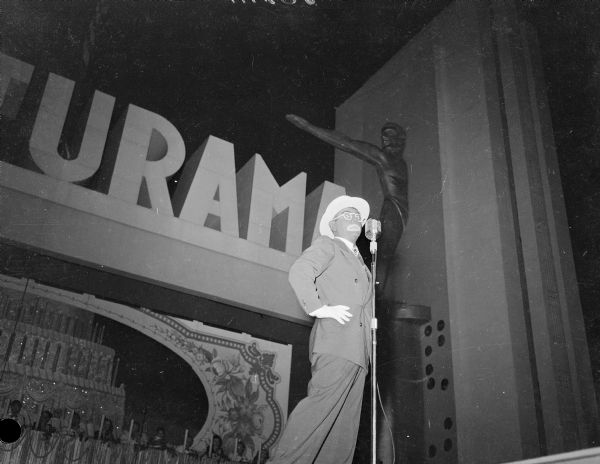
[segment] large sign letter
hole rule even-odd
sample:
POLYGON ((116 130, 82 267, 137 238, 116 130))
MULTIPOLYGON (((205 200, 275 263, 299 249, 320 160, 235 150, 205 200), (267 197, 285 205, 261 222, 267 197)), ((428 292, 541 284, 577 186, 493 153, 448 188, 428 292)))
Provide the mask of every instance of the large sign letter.
POLYGON ((303 249, 307 248, 320 234, 317 219, 321 217, 325 211, 328 204, 337 197, 346 193, 345 188, 330 182, 326 181, 306 196, 305 209, 303 243, 303 249))
POLYGON ((157 213, 173 216, 173 210, 167 186, 167 178, 174 174, 182 166, 185 156, 185 148, 183 140, 176 128, 165 118, 157 114, 133 105, 129 105, 109 191, 109 195, 119 198, 127 202, 144 206, 154 209, 157 213))
POLYGON ((0 52, 0 115, 5 116, 11 119, 15 119, 25 94, 28 85, 31 79, 34 67, 31 65, 4 54, 0 52))
POLYGON ((234 152, 233 144, 215 137, 210 136, 205 142, 190 158, 187 162, 174 195, 173 200, 175 215, 181 219, 214 229, 235 237, 239 236, 234 152))
POLYGON ((261 156, 257 154, 237 174, 238 202, 240 213, 240 232, 242 237, 250 241, 295 255, 299 255, 302 250, 304 211, 306 188, 306 173, 301 173, 281 187, 277 183, 261 156))
POLYGON ((30 140, 30 153, 37 166, 46 174, 55 178, 70 182, 82 181, 92 176, 99 168, 101 161, 115 99, 111 96, 95 90, 87 122, 78 154, 73 154, 73 159, 67 159, 62 156, 57 151, 71 99, 74 86, 74 82, 63 77, 50 73, 42 99, 30 140))

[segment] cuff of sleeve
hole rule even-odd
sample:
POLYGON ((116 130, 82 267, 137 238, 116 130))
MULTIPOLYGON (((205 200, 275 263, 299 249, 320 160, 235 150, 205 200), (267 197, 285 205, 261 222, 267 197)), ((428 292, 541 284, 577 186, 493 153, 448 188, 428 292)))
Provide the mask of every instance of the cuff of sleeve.
POLYGON ((321 301, 318 300, 315 302, 310 301, 302 300, 301 305, 303 309, 309 316, 315 311, 320 308, 324 306, 321 301))
POLYGON ((325 306, 326 305, 323 305, 319 307, 314 309, 310 312, 308 312, 308 315, 312 317, 315 317, 315 313, 319 310, 325 306))

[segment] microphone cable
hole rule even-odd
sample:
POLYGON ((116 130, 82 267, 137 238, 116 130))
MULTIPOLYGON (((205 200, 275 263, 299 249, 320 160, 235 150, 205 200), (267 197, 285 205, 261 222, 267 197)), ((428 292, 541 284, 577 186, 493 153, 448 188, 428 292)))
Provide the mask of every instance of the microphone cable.
POLYGON ((395 464, 396 453, 394 441, 394 437, 391 425, 383 405, 380 392, 379 386, 379 382, 377 380, 376 384, 377 396, 380 408, 383 414, 388 431, 391 439, 392 451, 392 464, 395 464))

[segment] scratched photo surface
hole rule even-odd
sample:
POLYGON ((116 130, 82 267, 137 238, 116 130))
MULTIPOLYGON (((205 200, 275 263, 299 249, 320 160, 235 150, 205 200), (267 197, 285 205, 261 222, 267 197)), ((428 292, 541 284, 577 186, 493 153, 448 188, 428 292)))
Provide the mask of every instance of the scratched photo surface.
MULTIPOLYGON (((448 0, 256 0, 140 1, 102 0, 77 2, 0 0, 0 260, 2 280, 0 311, 6 378, 35 394, 37 387, 14 366, 27 363, 29 372, 56 358, 56 370, 74 363, 69 375, 87 376, 91 354, 63 359, 40 341, 20 351, 8 344, 17 320, 26 323, 22 336, 36 326, 101 345, 113 353, 103 380, 116 389, 123 383, 126 399, 111 402, 120 432, 127 435, 132 419, 145 425, 150 436, 162 425, 176 447, 189 436, 198 444, 208 435, 207 419, 217 421, 229 452, 245 437, 248 458, 272 446, 282 428, 276 423, 304 397, 311 372, 307 354, 312 319, 305 315, 287 281, 288 268, 316 236, 317 218, 330 198, 345 192, 373 197, 372 217, 380 217, 382 197, 378 176, 356 178, 349 155, 289 122, 285 115, 295 114, 321 128, 341 130, 347 137, 381 147, 380 128, 388 121, 399 123, 407 132, 409 226, 399 245, 408 257, 420 237, 434 238, 414 259, 428 262, 412 273, 400 263, 390 268, 405 280, 394 289, 386 288, 386 301, 405 301, 405 289, 432 267, 431 287, 407 290, 416 308, 448 282, 434 271, 445 266, 442 240, 435 234, 443 219, 442 194, 427 196, 426 191, 443 192, 443 162, 433 165, 434 180, 418 174, 439 152, 440 67, 435 64, 453 58, 426 47, 416 52, 419 38, 430 34, 436 44, 434 24, 456 5, 448 0), (242 349, 242 363, 213 355, 192 361, 166 348, 161 340, 100 312, 65 312, 60 321, 44 317, 43 286, 68 292, 59 298, 87 295, 137 311, 202 323, 215 329, 253 336, 259 345, 255 359, 242 349), (362 97, 361 89, 387 85, 378 72, 385 68, 399 82, 401 109, 362 97), (222 388, 219 406, 212 407, 206 385, 222 388), (278 375, 287 377, 284 408, 277 393, 278 375), (360 114, 375 114, 380 103, 382 117, 362 120, 360 114), (251 403, 240 420, 240 397, 251 403), (414 68, 396 68, 395 62, 411 62, 414 68), (290 354, 283 350, 268 343, 291 345, 290 354), (195 374, 200 365, 208 373, 205 379, 195 374), (226 376, 239 377, 241 384, 224 381, 226 376), (411 184, 413 167, 420 185, 411 184), (420 230, 410 229, 413 217, 420 230)), ((592 389, 600 393, 600 188, 600 5, 593 1, 559 2, 524 0, 509 3, 536 37, 544 90, 565 209, 576 284, 591 367, 592 389)), ((401 428, 405 436, 421 432, 421 441, 396 450, 396 456, 428 456, 446 462, 477 455, 476 445, 459 442, 472 432, 456 431, 461 414, 452 408, 440 413, 438 444, 422 428, 401 428)), ((459 347, 448 311, 437 314, 434 306, 429 328, 437 338, 433 350, 459 347)), ((367 384, 354 462, 369 462, 370 400, 367 384)), ((449 385, 451 394, 463 395, 450 359, 416 377, 449 385)), ((64 426, 77 408, 57 402, 52 407, 64 426)), ((394 334, 426 339, 427 323, 394 334)), ((406 387, 398 387, 422 409, 427 410, 426 399, 406 387)), ((33 423, 43 411, 32 395, 27 396, 33 423)), ((535 445, 522 458, 550 452, 553 446, 535 445)), ((371 264, 368 239, 357 242, 367 265, 371 264)), ((97 428, 103 415, 98 412, 80 409, 97 428)), ((418 422, 423 418, 404 403, 404 414, 418 422)), ((393 345, 381 326, 383 354, 393 345)), ((501 449, 502 439, 489 436, 491 450, 501 449)), ((580 448, 598 446, 597 438, 579 441, 580 448)), ((15 390, 1 397, 5 410, 15 390)), ((383 366, 379 375, 395 378, 383 366)), ((479 78, 469 75, 466 87, 479 78)), ((480 260, 483 275, 487 259, 480 260)))

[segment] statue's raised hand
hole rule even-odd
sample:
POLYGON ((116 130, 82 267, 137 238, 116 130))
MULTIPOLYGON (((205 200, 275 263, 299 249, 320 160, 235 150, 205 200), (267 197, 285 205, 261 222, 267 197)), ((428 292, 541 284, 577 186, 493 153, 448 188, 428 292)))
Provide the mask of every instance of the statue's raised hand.
POLYGON ((292 114, 286 114, 286 119, 295 125, 301 128, 303 128, 309 125, 309 122, 305 119, 296 115, 292 114))

